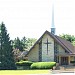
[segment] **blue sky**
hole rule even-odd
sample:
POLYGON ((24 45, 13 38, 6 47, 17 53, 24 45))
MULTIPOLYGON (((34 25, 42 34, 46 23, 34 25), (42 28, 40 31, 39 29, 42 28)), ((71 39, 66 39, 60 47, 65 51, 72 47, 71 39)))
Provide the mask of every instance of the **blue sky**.
POLYGON ((56 29, 56 34, 58 35, 64 33, 64 34, 68 34, 75 35, 75 0, 4 0, 0 0, 0 24, 3 21, 5 24, 7 28, 8 32, 10 35, 11 39, 13 39, 18 36, 18 37, 22 38, 24 36, 32 38, 39 38, 45 31, 46 30, 50 31, 52 19, 52 2, 54 1, 54 21, 56 29))

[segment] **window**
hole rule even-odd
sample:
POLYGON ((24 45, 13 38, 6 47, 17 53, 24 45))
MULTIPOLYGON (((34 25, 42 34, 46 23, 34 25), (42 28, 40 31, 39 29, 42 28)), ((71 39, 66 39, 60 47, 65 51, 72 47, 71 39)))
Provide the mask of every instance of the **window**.
POLYGON ((54 58, 55 62, 59 63, 59 56, 55 56, 55 60, 54 58))
POLYGON ((67 53, 69 52, 65 50, 65 53, 67 53))
POLYGON ((42 61, 42 39, 39 44, 39 61, 42 61))
POLYGON ((54 50, 55 54, 59 53, 59 46, 57 42, 55 42, 54 50))

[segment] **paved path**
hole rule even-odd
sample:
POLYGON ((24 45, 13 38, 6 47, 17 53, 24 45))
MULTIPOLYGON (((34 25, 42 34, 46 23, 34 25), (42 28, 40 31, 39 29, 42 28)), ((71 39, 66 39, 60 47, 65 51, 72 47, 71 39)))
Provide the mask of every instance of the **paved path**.
POLYGON ((75 73, 75 71, 73 70, 70 71, 66 70, 52 70, 52 74, 56 74, 63 73, 75 73))
POLYGON ((66 74, 71 75, 75 75, 75 71, 68 71, 62 70, 64 71, 56 70, 51 70, 53 71, 49 71, 51 72, 47 74, 26 74, 29 75, 54 75, 52 74, 57 75, 65 75, 66 74))
MULTIPOLYGON (((57 73, 59 74, 26 74, 29 75, 66 75, 66 73, 57 73)), ((75 73, 67 73, 69 75, 75 75, 75 73)))

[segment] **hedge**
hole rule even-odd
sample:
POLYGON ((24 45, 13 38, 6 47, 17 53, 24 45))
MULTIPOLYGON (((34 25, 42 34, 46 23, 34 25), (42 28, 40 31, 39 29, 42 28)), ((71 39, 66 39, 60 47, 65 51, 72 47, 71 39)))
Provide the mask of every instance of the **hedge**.
POLYGON ((70 63, 75 63, 75 61, 70 61, 70 63))
POLYGON ((31 66, 32 62, 30 61, 19 61, 21 62, 16 62, 16 65, 19 66, 31 66))
POLYGON ((35 62, 37 63, 33 63, 30 67, 32 69, 52 69, 54 65, 55 67, 56 63, 57 62, 35 62))

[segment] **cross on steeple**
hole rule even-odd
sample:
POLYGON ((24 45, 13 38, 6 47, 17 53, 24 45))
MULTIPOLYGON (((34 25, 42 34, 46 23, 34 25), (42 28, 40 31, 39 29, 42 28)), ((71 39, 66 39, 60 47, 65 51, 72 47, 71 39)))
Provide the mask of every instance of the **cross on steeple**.
POLYGON ((50 42, 48 42, 48 38, 47 37, 47 42, 43 44, 47 44, 47 56, 48 54, 48 45, 52 43, 50 42))

